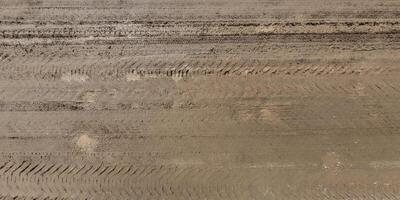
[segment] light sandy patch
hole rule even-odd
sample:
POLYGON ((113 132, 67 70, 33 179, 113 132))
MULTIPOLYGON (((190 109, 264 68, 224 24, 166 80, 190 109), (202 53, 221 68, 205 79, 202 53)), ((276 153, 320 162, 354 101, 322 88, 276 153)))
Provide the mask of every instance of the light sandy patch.
POLYGON ((81 151, 86 152, 93 152, 97 146, 98 145, 98 141, 92 138, 90 138, 87 134, 83 134, 77 139, 76 144, 79 148, 81 151))
POLYGON ((283 121, 273 113, 267 108, 263 108, 261 109, 260 110, 260 117, 262 120, 271 122, 276 125, 285 129, 286 130, 290 129, 290 127, 283 121))
POLYGON ((276 27, 272 25, 260 25, 262 26, 258 26, 255 28, 255 32, 258 34, 269 33, 274 33, 272 32, 276 31, 276 27))
POLYGON ((168 162, 170 164, 181 166, 200 165, 202 165, 206 163, 201 160, 195 159, 190 159, 176 158, 178 159, 173 159, 168 162))
POLYGON ((396 160, 398 161, 394 160, 396 161, 374 161, 369 163, 369 166, 376 169, 393 168, 400 168, 400 161, 396 160))
POLYGON ((173 81, 174 80, 176 82, 178 82, 183 79, 181 78, 183 77, 176 75, 171 77, 173 81))
POLYGON ((129 82, 133 81, 137 81, 141 79, 140 75, 134 73, 130 73, 126 75, 126 80, 129 82))
POLYGON ((82 100, 85 102, 92 103, 96 101, 96 93, 91 91, 90 91, 88 92, 87 92, 82 96, 82 100))
POLYGON ((90 77, 84 74, 64 74, 61 76, 61 80, 63 81, 70 82, 84 82, 88 80, 89 78, 90 77))
POLYGON ((322 158, 322 167, 326 170, 331 171, 335 173, 342 171, 344 168, 353 166, 352 165, 352 164, 347 162, 344 158, 335 152, 327 152, 322 158))

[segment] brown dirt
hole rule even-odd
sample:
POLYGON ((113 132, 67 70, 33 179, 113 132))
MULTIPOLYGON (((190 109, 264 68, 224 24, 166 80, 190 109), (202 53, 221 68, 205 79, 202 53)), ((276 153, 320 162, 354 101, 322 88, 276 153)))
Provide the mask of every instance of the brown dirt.
POLYGON ((0 199, 202 199, 258 199, 285 200, 334 199, 381 200, 400 199, 400 3, 396 0, 264 0, 100 0, 0 0, 0 199))

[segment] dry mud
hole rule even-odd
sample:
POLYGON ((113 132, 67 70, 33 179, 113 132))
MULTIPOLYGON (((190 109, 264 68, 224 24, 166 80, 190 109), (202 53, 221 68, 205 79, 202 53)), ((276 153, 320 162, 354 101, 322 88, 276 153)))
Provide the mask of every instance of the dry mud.
POLYGON ((93 0, 0 0, 0 199, 138 199, 142 200, 183 199, 215 200, 219 199, 316 200, 392 200, 400 198, 400 1, 394 0, 93 0))

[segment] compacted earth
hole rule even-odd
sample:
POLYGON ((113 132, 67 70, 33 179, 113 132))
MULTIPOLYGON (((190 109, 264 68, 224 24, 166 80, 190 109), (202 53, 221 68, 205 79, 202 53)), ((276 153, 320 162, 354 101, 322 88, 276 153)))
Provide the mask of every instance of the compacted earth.
POLYGON ((400 1, 395 0, 36 0, 0 0, 0 199, 75 199, 202 200, 389 200, 400 199, 400 1))

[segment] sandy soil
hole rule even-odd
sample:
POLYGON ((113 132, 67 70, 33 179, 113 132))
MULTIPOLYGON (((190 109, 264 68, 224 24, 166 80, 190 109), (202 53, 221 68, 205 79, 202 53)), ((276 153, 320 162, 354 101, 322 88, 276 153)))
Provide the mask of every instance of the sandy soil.
POLYGON ((0 199, 83 199, 198 200, 230 199, 305 200, 389 200, 400 199, 400 2, 396 0, 201 0, 0 0, 0 199))

